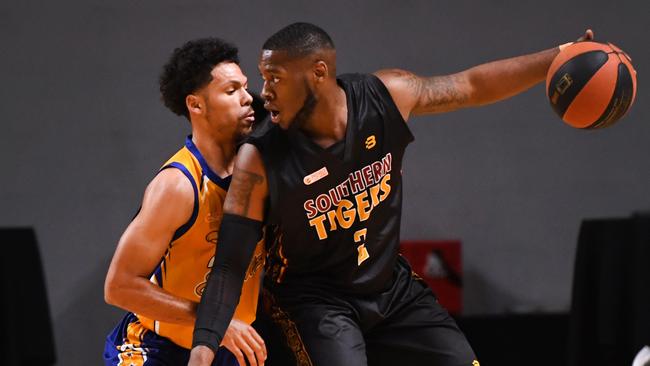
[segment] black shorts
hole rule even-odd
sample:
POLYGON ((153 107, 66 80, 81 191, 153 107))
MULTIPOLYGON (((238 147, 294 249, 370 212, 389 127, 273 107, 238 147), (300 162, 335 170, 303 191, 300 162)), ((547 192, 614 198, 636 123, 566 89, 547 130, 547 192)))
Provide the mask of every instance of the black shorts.
POLYGON ((263 311, 258 316, 257 326, 265 340, 269 352, 266 366, 339 366, 370 366, 392 365, 414 366, 425 365, 448 366, 475 366, 479 364, 467 340, 447 311, 441 307, 433 293, 421 279, 413 273, 404 259, 400 257, 391 288, 377 295, 363 296, 345 295, 311 289, 274 290, 273 294, 267 290, 263 291, 263 311))

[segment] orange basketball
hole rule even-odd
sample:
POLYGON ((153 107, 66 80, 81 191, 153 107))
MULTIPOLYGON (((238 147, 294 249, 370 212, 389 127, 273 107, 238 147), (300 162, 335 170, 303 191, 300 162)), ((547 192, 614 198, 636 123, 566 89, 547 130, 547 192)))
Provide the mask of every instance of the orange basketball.
POLYGON ((572 44, 562 50, 553 61, 548 71, 546 81, 546 92, 552 107, 564 122, 576 128, 588 129, 603 128, 611 125, 620 119, 629 109, 633 103, 636 93, 636 72, 628 55, 616 46, 610 43, 605 44, 591 41, 585 41, 572 44))

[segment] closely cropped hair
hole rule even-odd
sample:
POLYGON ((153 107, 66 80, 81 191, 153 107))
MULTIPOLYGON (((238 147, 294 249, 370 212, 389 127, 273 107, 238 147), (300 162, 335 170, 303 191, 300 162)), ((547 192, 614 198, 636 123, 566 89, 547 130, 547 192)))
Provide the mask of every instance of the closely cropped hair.
POLYGON ((159 78, 159 87, 164 105, 174 113, 189 118, 189 113, 186 106, 185 100, 188 95, 208 84, 212 79, 211 72, 216 65, 222 62, 233 62, 239 64, 238 51, 237 47, 223 40, 216 38, 207 38, 189 41, 179 48, 175 49, 165 65, 159 78))
POLYGON ((308 54, 319 49, 334 49, 335 47, 333 42, 329 35, 324 30, 317 26, 309 23, 293 23, 281 29, 271 36, 263 45, 263 49, 268 50, 279 50, 286 51, 292 54, 299 55, 303 55, 308 54))

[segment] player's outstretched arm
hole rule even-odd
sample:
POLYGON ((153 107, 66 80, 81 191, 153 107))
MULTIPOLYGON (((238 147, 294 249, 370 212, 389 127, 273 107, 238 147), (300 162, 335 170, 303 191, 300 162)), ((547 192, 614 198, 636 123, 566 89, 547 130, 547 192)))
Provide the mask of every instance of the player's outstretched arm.
MULTIPOLYGON (((253 145, 245 144, 240 149, 236 158, 232 181, 229 188, 224 205, 224 215, 219 232, 215 262, 199 307, 194 331, 193 346, 188 366, 210 366, 215 353, 221 343, 232 351, 224 337, 226 329, 230 323, 240 296, 245 273, 254 252, 255 247, 262 235, 262 224, 268 188, 265 169, 259 152, 253 145)), ((262 341, 250 349, 242 349, 251 365, 263 365, 266 357, 266 350, 262 341)), ((240 364, 244 364, 240 353, 233 352, 240 360, 240 364)))
POLYGON ((104 290, 106 302, 144 316, 166 322, 190 325, 194 323, 197 303, 171 294, 149 281, 149 277, 162 258, 176 229, 186 223, 191 216, 194 203, 194 193, 190 182, 179 170, 170 168, 162 171, 155 177, 146 189, 140 211, 127 228, 121 237, 108 271, 104 290))
MULTIPOLYGON (((442 76, 422 77, 405 70, 395 69, 381 70, 375 73, 386 86, 405 120, 412 114, 416 115, 440 113, 447 112, 462 108, 485 105, 509 98, 526 90, 545 79, 546 73, 552 61, 559 51, 559 47, 549 49, 535 53, 491 62, 479 65, 458 73, 442 76)), ((593 33, 590 29, 579 40, 589 40, 593 38, 593 33)))

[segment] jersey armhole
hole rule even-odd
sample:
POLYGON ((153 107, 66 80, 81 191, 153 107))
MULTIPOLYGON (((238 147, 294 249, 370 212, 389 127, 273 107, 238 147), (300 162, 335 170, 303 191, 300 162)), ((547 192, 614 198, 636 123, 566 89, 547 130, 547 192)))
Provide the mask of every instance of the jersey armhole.
POLYGON ((414 136, 411 131, 409 126, 402 116, 390 93, 385 85, 380 78, 373 74, 369 74, 376 91, 380 94, 382 102, 387 111, 390 115, 390 120, 397 120, 402 123, 397 124, 402 131, 406 136, 407 143, 414 141, 414 136))
POLYGON ((193 211, 191 216, 187 222, 179 227, 175 232, 171 240, 172 242, 176 240, 186 233, 192 226, 196 220, 198 213, 198 188, 196 182, 194 178, 186 167, 180 163, 176 162, 172 162, 167 165, 163 166, 160 171, 171 168, 175 168, 179 170, 187 177, 191 184, 193 189, 194 195, 194 200, 193 211))

